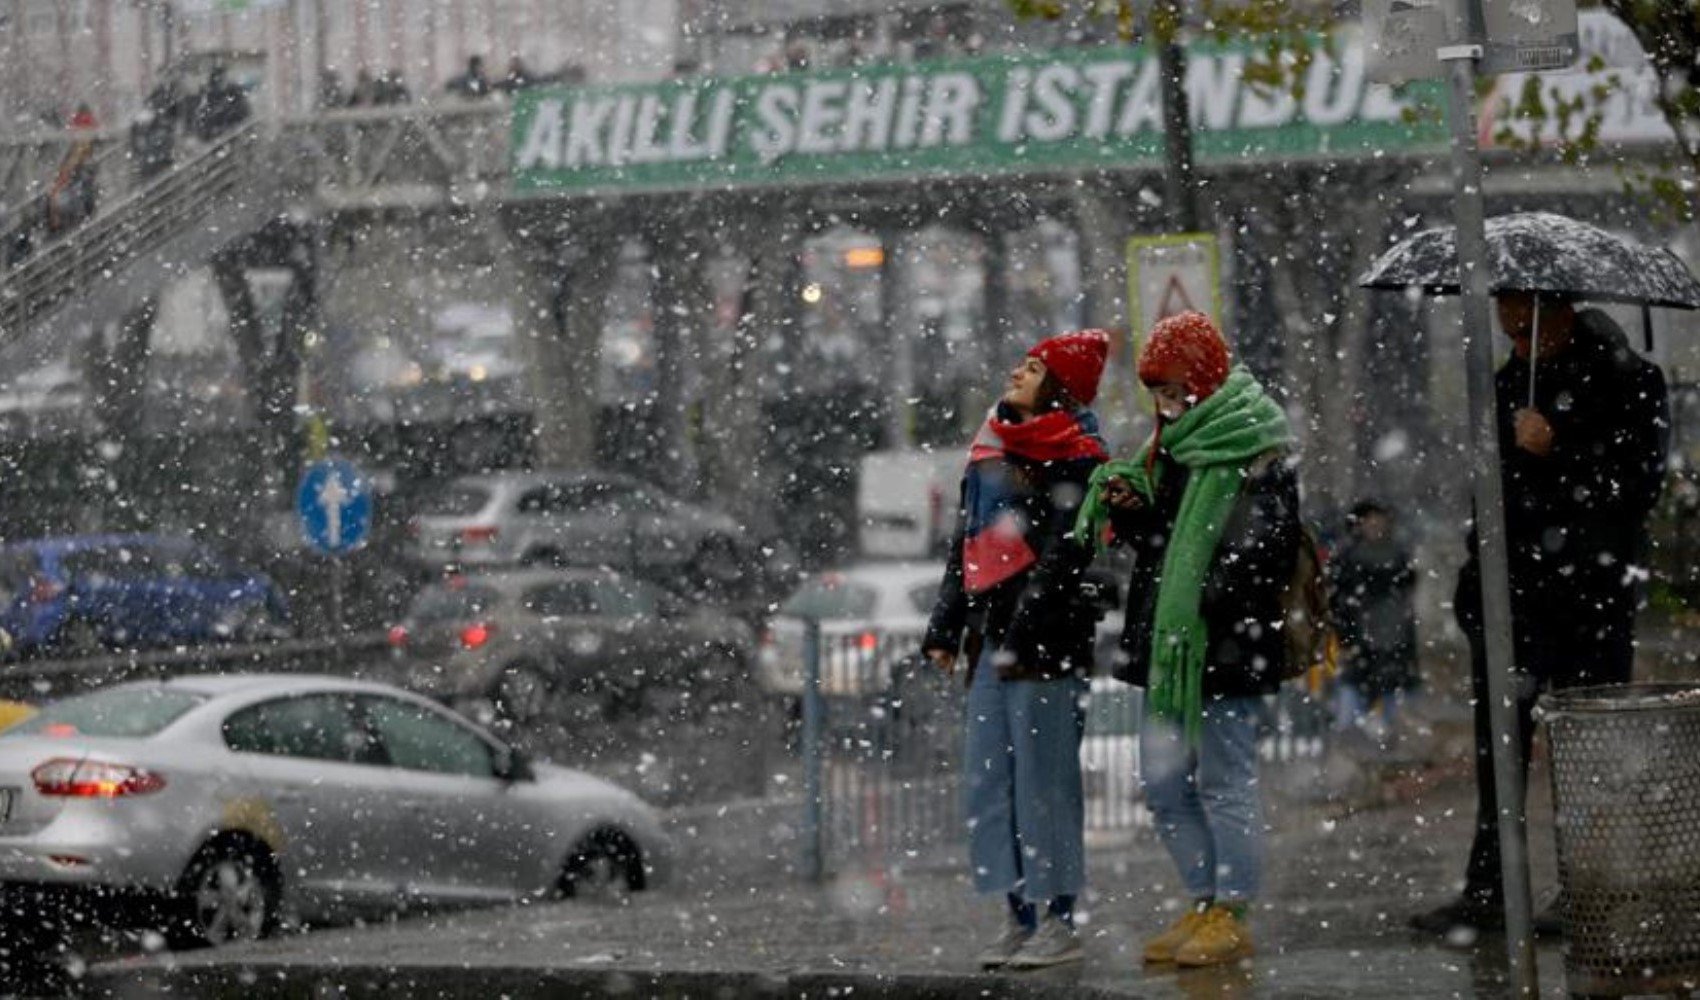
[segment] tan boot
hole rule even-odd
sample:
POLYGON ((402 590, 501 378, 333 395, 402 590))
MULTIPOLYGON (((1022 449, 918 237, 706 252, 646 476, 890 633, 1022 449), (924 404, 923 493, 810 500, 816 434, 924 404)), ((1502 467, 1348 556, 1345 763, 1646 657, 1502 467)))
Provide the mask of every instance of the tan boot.
POLYGON ((1253 943, 1246 923, 1235 915, 1227 906, 1215 905, 1207 912, 1199 929, 1175 953, 1175 965, 1182 967, 1199 967, 1221 965, 1236 962, 1253 954, 1253 943))
POLYGON ((1176 952, 1200 929, 1206 919, 1207 909, 1194 904, 1164 932, 1146 942, 1143 951, 1143 958, 1146 963, 1169 963, 1175 961, 1176 952))

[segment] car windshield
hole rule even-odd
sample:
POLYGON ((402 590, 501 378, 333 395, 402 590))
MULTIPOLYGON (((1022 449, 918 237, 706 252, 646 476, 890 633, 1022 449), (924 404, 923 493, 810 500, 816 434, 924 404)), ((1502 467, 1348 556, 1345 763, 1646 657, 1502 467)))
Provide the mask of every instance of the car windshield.
POLYGON ((848 581, 836 575, 826 575, 809 582, 784 603, 780 612, 787 616, 825 620, 867 617, 873 614, 877 601, 877 593, 872 587, 848 581))
POLYGON ((111 688, 65 699, 43 707, 39 714, 7 731, 1 738, 20 735, 75 736, 141 738, 157 734, 206 699, 204 695, 177 689, 143 687, 139 688, 111 688))
POLYGON ((433 585, 421 591, 414 601, 408 616, 414 623, 422 625, 473 620, 485 615, 499 603, 501 594, 492 587, 461 583, 433 585))
POLYGON ((421 502, 417 512, 425 516, 452 517, 473 515, 484 509, 491 496, 489 489, 469 484, 453 484, 429 493, 421 502))

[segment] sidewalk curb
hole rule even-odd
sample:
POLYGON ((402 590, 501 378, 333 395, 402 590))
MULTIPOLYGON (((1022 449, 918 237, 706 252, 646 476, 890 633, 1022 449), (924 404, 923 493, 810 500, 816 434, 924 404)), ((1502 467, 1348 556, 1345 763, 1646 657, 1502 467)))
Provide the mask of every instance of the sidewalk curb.
POLYGON ((375 1000, 402 997, 454 1000, 500 996, 516 1000, 572 1000, 579 998, 618 998, 622 1000, 693 1000, 697 998, 750 998, 754 1000, 821 1000, 831 997, 883 1000, 1131 1000, 1140 994, 1108 990, 1059 979, 910 973, 762 972, 494 967, 467 965, 396 968, 373 964, 309 966, 288 962, 245 962, 227 965, 107 966, 94 970, 82 991, 84 996, 124 1000, 165 995, 202 1000, 311 1000, 328 995, 344 1000, 375 1000))

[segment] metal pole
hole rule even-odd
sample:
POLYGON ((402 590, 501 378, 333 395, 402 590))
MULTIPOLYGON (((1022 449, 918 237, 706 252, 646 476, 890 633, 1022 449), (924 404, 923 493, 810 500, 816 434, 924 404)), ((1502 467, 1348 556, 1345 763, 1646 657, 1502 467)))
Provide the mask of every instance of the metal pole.
POLYGON ((343 557, 332 555, 332 623, 334 639, 334 658, 339 674, 347 674, 347 666, 344 621, 344 583, 345 563, 343 557))
MULTIPOLYGON (((1165 185, 1172 222, 1178 232, 1198 232, 1201 225, 1197 189, 1195 184, 1189 104, 1186 86, 1187 56, 1177 37, 1156 41, 1159 64, 1160 88, 1165 137, 1165 185)), ((1174 16, 1177 34, 1179 30, 1179 13, 1174 16)))
POLYGON ((1531 904, 1525 818, 1525 771, 1517 731, 1516 690, 1504 508, 1488 301, 1489 265, 1487 261, 1481 163, 1477 144, 1474 105, 1475 63, 1481 56, 1475 0, 1454 0, 1451 43, 1439 53, 1448 68, 1456 226, 1466 358, 1465 364, 1472 451, 1472 480, 1481 577, 1493 773, 1498 809, 1510 979, 1518 996, 1534 997, 1538 990, 1531 924, 1531 904))
POLYGON ((904 301, 906 286, 903 282, 907 243, 901 231, 894 228, 880 232, 880 240, 883 252, 880 269, 880 311, 888 375, 886 387, 888 399, 887 428, 888 447, 904 450, 911 446, 913 437, 911 400, 914 390, 914 367, 909 322, 912 316, 904 301))
POLYGON ((803 874, 809 881, 820 881, 824 875, 824 843, 822 773, 824 706, 821 694, 821 638, 819 621, 811 619, 805 621, 803 655, 802 753, 804 769, 803 874))

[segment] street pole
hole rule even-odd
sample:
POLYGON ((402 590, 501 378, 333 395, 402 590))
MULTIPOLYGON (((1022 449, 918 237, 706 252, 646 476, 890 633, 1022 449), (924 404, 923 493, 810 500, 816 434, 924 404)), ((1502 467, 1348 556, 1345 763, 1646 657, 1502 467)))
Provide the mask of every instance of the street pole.
POLYGON ((907 287, 903 282, 908 264, 905 252, 908 245, 901 231, 893 228, 880 232, 880 242, 883 252, 880 267, 880 309, 887 375, 887 446, 894 449, 906 449, 911 447, 913 422, 911 399, 914 394, 915 377, 910 322, 913 312, 906 308, 907 287))
POLYGON ((1200 231, 1200 214, 1194 176, 1189 105, 1185 86, 1186 54, 1177 41, 1158 42, 1159 66, 1165 135, 1165 183, 1173 224, 1177 232, 1188 233, 1200 231))
POLYGON ((1198 232, 1201 224, 1197 187, 1195 183, 1189 101, 1186 87, 1187 57, 1180 38, 1183 19, 1180 4, 1170 0, 1166 0, 1152 11, 1152 40, 1157 52, 1165 143, 1165 190, 1174 231, 1185 233, 1198 232))
POLYGON ((333 655, 339 676, 348 674, 344 603, 345 574, 346 570, 343 555, 336 554, 331 557, 332 565, 332 624, 334 639, 333 655))
POLYGON ((822 773, 823 733, 825 715, 821 689, 822 638, 819 620, 807 619, 804 626, 802 714, 802 755, 804 771, 803 873, 806 880, 817 882, 823 878, 825 870, 822 773))
POLYGON ((1516 685, 1504 503, 1493 370, 1494 362, 1488 303, 1490 265, 1487 259, 1481 162, 1476 137, 1475 97, 1476 65, 1482 54, 1478 0, 1454 0, 1449 44, 1438 53, 1447 70, 1457 246, 1462 310, 1476 530, 1481 581, 1492 748, 1491 758, 1497 803, 1510 979, 1517 996, 1535 997, 1538 990, 1531 924, 1531 903, 1525 816, 1525 776, 1521 742, 1517 735, 1516 685))

